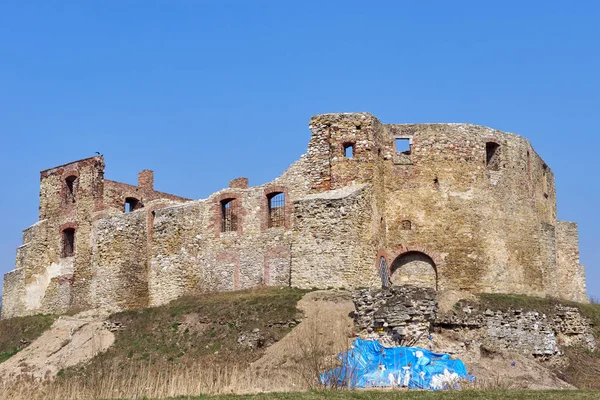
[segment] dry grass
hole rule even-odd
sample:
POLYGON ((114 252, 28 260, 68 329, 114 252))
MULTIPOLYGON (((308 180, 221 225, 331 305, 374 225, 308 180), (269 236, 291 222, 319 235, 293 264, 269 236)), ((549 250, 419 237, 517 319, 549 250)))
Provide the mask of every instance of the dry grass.
POLYGON ((16 382, 0 381, 0 399, 29 400, 121 399, 164 398, 179 396, 197 396, 203 394, 259 393, 267 390, 298 391, 320 388, 319 375, 324 371, 340 365, 335 356, 341 351, 348 349, 350 332, 340 327, 335 328, 324 326, 318 312, 303 322, 297 333, 286 338, 286 345, 270 355, 269 360, 279 360, 279 365, 261 363, 260 368, 250 362, 264 355, 265 348, 248 349, 236 343, 239 333, 251 331, 255 327, 265 331, 266 336, 278 341, 290 328, 268 326, 286 319, 297 317, 296 303, 303 293, 289 290, 268 290, 251 293, 238 293, 183 299, 161 308, 135 311, 117 314, 110 319, 122 324, 125 328, 117 334, 117 343, 106 353, 85 366, 62 371, 54 382, 41 382, 30 379, 22 379, 16 382), (172 357, 183 348, 189 349, 184 356, 172 357), (215 355, 215 343, 220 347, 215 355))
POLYGON ((15 384, 0 383, 0 400, 76 400, 99 399, 157 399, 174 398, 196 400, 286 399, 291 400, 317 400, 324 399, 333 400, 350 398, 383 400, 394 399, 417 400, 435 399, 452 400, 515 399, 536 400, 599 399, 600 392, 594 391, 527 391, 498 389, 484 390, 444 391, 440 392, 393 390, 365 391, 329 390, 269 393, 256 393, 252 395, 233 395, 232 391, 252 393, 248 388, 254 387, 256 382, 241 371, 234 369, 218 371, 212 368, 201 368, 195 369, 188 367, 172 367, 159 373, 142 368, 134 374, 132 371, 124 373, 117 368, 107 372, 105 376, 95 378, 86 382, 76 381, 57 384, 42 384, 25 380, 15 384))
POLYGON ((220 393, 238 393, 251 392, 257 378, 244 373, 236 366, 207 365, 199 364, 192 366, 169 364, 158 367, 147 362, 136 366, 130 365, 125 369, 116 364, 94 374, 70 379, 59 379, 53 382, 42 382, 29 379, 22 379, 16 382, 0 382, 0 399, 29 400, 38 400, 46 399, 50 400, 103 399, 121 398, 125 399, 156 398, 197 395, 205 393, 215 394, 220 393))
POLYGON ((479 390, 457 391, 450 392, 446 391, 400 391, 362 390, 360 391, 317 391, 297 393, 279 393, 263 394, 252 396, 243 396, 223 395, 214 397, 188 398, 188 400, 247 400, 251 399, 272 400, 276 399, 283 400, 344 400, 348 399, 365 400, 470 400, 561 400, 569 399, 578 400, 597 400, 600 393, 587 391, 531 391, 521 390, 517 391, 495 390, 479 390))
POLYGON ((592 352, 588 350, 579 348, 566 348, 565 352, 568 362, 567 366, 563 368, 557 368, 556 373, 558 377, 580 389, 587 389, 600 390, 600 352, 596 351, 592 352))
POLYGON ((79 371, 69 371, 68 376, 62 374, 53 382, 42 382, 31 379, 22 379, 16 382, 0 381, 0 399, 31 400, 137 399, 146 398, 159 399, 180 396, 197 396, 203 394, 240 394, 259 393, 272 388, 289 391, 320 389, 319 376, 323 371, 336 367, 339 363, 335 356, 337 351, 348 343, 347 336, 339 335, 340 342, 336 343, 320 334, 317 320, 311 320, 307 334, 294 337, 292 345, 296 351, 291 355, 287 373, 282 374, 276 368, 258 370, 244 363, 219 362, 216 358, 191 364, 152 360, 124 363, 115 359, 83 368, 79 371))
MULTIPOLYGON (((351 346, 350 333, 342 329, 338 329, 333 335, 325 336, 321 331, 320 323, 321 319, 318 312, 316 317, 304 322, 304 335, 295 337, 293 343, 295 350, 291 358, 290 368, 297 377, 304 383, 305 387, 313 390, 325 388, 320 380, 320 376, 323 372, 335 369, 343 365, 343 361, 336 356, 340 353, 349 351, 351 346)), ((332 381, 336 381, 341 377, 347 382, 353 371, 338 371, 341 376, 334 376, 332 381)), ((333 388, 338 388, 335 383, 333 388)))

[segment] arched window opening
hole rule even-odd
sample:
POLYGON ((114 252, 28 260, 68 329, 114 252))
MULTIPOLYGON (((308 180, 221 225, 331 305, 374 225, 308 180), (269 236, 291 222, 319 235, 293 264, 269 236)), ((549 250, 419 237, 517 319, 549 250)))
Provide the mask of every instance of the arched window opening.
POLYGON ((403 220, 402 222, 401 220, 400 229, 403 230, 411 230, 412 228, 412 224, 410 220, 403 220))
POLYGON ((77 177, 75 176, 70 176, 65 179, 66 189, 66 193, 65 202, 68 204, 72 204, 76 202, 76 195, 77 177))
POLYGON ((125 199, 125 203, 124 207, 125 207, 124 211, 126 212, 130 212, 139 209, 143 207, 141 203, 138 199, 130 197, 129 197, 125 199))
POLYGON ((494 142, 486 142, 486 165, 488 169, 496 171, 500 169, 500 163, 499 154, 498 148, 499 150, 500 145, 494 142))
POLYGON ((71 228, 67 228, 62 231, 62 252, 61 254, 62 258, 70 257, 74 257, 75 247, 75 229, 71 228))
POLYGON ((269 228, 274 227, 283 227, 285 223, 285 194, 281 192, 277 192, 268 195, 268 199, 269 225, 268 223, 269 228))
POLYGON ((391 266, 391 280, 394 285, 410 285, 427 288, 431 288, 437 290, 437 269, 433 260, 427 254, 416 251, 412 251, 400 255, 394 260, 391 266))
POLYGON ((237 231, 238 223, 238 213, 237 204, 239 202, 235 199, 228 199, 221 201, 221 232, 233 232, 237 231))

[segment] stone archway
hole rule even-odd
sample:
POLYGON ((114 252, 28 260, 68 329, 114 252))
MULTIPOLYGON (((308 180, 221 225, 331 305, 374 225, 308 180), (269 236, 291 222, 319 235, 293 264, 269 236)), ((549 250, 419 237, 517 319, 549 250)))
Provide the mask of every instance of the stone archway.
POLYGON ((437 290, 438 284, 437 268, 433 259, 425 253, 417 251, 408 251, 397 256, 394 260, 390 268, 390 279, 393 285, 410 285, 437 290))

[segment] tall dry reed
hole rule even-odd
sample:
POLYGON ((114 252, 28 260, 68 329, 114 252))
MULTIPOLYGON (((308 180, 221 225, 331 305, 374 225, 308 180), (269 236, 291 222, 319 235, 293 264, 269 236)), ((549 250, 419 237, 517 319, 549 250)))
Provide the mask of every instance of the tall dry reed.
POLYGON ((298 380, 289 379, 285 382, 269 381, 270 377, 277 380, 278 376, 260 376, 250 368, 241 368, 237 366, 196 364, 191 366, 177 365, 166 365, 159 367, 148 363, 122 368, 116 364, 86 375, 59 378, 52 382, 25 378, 14 380, 0 380, 0 399, 23 400, 67 400, 104 399, 118 398, 122 399, 161 398, 207 394, 238 393, 255 393, 264 391, 266 386, 275 386, 281 389, 287 387, 291 390, 303 389, 305 386, 298 380))

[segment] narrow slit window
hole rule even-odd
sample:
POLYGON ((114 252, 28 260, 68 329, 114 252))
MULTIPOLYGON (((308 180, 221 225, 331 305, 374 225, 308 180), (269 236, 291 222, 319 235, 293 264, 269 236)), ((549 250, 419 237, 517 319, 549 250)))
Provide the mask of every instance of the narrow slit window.
POLYGON ((500 163, 499 154, 498 148, 499 150, 500 145, 494 142, 486 142, 486 165, 488 169, 493 170, 500 170, 500 163))
POLYGON ((410 139, 408 138, 395 138, 395 148, 397 153, 401 153, 405 154, 410 155, 411 151, 410 144, 410 139))
POLYGON ((63 258, 70 257, 74 257, 75 247, 75 230, 72 228, 68 228, 63 230, 62 235, 62 254, 61 254, 63 258))
POLYGON ((543 196, 546 198, 548 198, 548 176, 547 171, 548 167, 547 164, 544 163, 542 167, 543 169, 543 181, 542 179, 543 196))
POLYGON ((65 179, 66 189, 66 195, 65 200, 67 204, 72 204, 76 202, 76 185, 77 177, 75 176, 70 176, 65 179))
POLYGON ((382 256, 379 261, 379 268, 378 266, 379 273, 381 280, 382 285, 382 289, 388 289, 390 285, 389 272, 387 264, 385 258, 382 256))
POLYGON ((285 223, 285 194, 280 192, 276 193, 268 195, 269 213, 269 227, 283 227, 285 223))
POLYGON ((135 198, 126 198, 125 203, 125 212, 130 212, 138 209, 141 208, 141 204, 139 200, 135 198))
POLYGON ((401 230, 411 230, 412 226, 412 224, 410 220, 403 220, 401 223, 401 230))
POLYGON ((350 159, 354 157, 355 148, 355 144, 353 143, 345 143, 343 146, 344 150, 344 154, 345 158, 349 158, 350 159))
POLYGON ((237 209, 237 199, 226 199, 221 202, 221 232, 233 232, 237 231, 238 220, 237 209))

